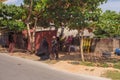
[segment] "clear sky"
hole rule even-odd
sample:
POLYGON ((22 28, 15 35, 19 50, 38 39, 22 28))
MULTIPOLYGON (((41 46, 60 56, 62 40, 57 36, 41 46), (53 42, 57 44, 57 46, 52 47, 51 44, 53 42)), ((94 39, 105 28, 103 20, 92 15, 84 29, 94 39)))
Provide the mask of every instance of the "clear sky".
POLYGON ((101 7, 103 11, 108 10, 117 11, 115 12, 120 12, 120 0, 108 0, 108 2, 100 6, 101 7))
POLYGON ((4 3, 8 4, 12 4, 21 5, 19 4, 23 3, 23 0, 8 0, 4 3))
MULTIPOLYGON (((108 2, 100 6, 101 7, 103 11, 108 10, 117 11, 115 12, 120 12, 120 0, 108 0, 108 2)), ((22 1, 24 0, 9 0, 6 2, 4 3, 10 4, 14 4, 19 5, 24 2, 22 1)))

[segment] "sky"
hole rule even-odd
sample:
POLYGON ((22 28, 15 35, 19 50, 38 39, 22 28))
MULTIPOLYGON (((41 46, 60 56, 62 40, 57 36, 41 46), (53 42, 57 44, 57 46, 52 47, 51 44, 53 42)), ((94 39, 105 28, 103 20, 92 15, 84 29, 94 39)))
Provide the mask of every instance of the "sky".
MULTIPOLYGON (((120 12, 120 0, 108 0, 108 2, 100 6, 100 9, 101 7, 103 11, 108 10, 117 11, 115 12, 120 12)), ((24 2, 22 1, 24 0, 8 0, 8 1, 4 3, 9 4, 14 4, 19 5, 24 2)))
POLYGON ((14 4, 19 6, 19 4, 20 6, 22 2, 23 4, 23 0, 8 0, 4 3, 9 4, 14 4))
POLYGON ((108 0, 108 2, 100 6, 100 9, 101 7, 103 11, 108 10, 117 11, 115 12, 120 12, 120 0, 108 0))

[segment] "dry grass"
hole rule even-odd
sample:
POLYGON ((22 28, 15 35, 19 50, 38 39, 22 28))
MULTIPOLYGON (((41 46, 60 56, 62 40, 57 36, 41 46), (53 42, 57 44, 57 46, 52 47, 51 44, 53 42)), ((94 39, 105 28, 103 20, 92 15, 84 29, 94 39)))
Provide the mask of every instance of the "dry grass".
POLYGON ((103 74, 101 75, 104 77, 111 78, 113 80, 120 80, 120 71, 107 71, 103 74))

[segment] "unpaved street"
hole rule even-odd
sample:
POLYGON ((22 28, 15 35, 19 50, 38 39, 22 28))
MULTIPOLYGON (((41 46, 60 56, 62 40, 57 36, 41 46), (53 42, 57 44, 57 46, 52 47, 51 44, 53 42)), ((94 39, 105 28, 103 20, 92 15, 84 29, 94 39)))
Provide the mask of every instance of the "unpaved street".
POLYGON ((6 54, 0 54, 0 80, 108 80, 108 79, 96 77, 86 75, 82 75, 81 73, 81 75, 65 72, 57 70, 53 68, 46 64, 42 63, 38 61, 33 61, 25 59, 19 58, 12 56, 10 56, 6 54))

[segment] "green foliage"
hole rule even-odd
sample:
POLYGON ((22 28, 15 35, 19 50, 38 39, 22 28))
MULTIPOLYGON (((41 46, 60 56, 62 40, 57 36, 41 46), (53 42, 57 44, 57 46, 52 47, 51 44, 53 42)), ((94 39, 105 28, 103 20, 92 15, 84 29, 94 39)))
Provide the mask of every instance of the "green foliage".
POLYGON ((32 6, 31 10, 32 10, 31 16, 29 20, 30 24, 31 22, 32 28, 35 23, 35 19, 37 18, 37 24, 36 25, 44 27, 48 27, 49 24, 46 17, 46 13, 45 10, 47 6, 47 2, 48 4, 49 0, 32 0, 30 2, 30 0, 24 0, 24 5, 23 6, 26 12, 24 15, 23 20, 25 21, 27 18, 30 12, 30 6, 31 2, 32 1, 32 6))
MULTIPOLYGON (((108 0, 91 0, 93 1, 89 0, 32 0, 33 3, 32 8, 32 17, 30 18, 35 17, 39 18, 39 25, 46 26, 48 26, 49 22, 51 21, 55 21, 54 22, 57 28, 61 25, 62 22, 66 24, 69 28, 74 29, 80 29, 84 27, 88 26, 89 22, 89 21, 93 20, 91 21, 97 21, 101 11, 98 7, 98 6, 108 0), (42 22, 43 21, 48 24, 46 25, 41 24, 42 22), (42 20, 43 19, 45 20, 42 20)), ((24 0, 25 5, 31 6, 30 5, 30 0, 24 0)))
POLYGON ((80 0, 79 2, 77 1, 76 0, 74 4, 74 0, 72 5, 73 7, 71 12, 70 12, 72 16, 70 19, 69 25, 71 25, 69 27, 73 29, 76 28, 74 29, 79 29, 89 26, 91 20, 93 22, 99 20, 97 19, 99 15, 101 10, 98 8, 97 8, 101 3, 105 1, 106 0, 102 0, 96 1, 98 0, 89 1, 91 0, 86 0, 84 1, 80 0))
POLYGON ((56 27, 59 27, 61 24, 61 22, 65 23, 70 29, 79 29, 83 28, 90 25, 88 24, 91 24, 90 21, 97 21, 99 16, 100 16, 101 10, 97 7, 101 4, 108 0, 76 0, 24 0, 24 5, 20 7, 13 5, 8 6, 8 5, 1 4, 0 6, 0 10, 2 13, 2 14, 0 13, 0 16, 2 16, 1 21, 2 25, 1 23, 0 25, 4 26, 8 26, 9 23, 10 25, 9 29, 15 29, 16 31, 16 26, 20 26, 17 28, 22 28, 17 30, 22 30, 24 25, 23 25, 22 21, 24 21, 25 22, 30 11, 30 5, 31 1, 32 1, 32 13, 29 22, 33 24, 34 24, 34 18, 38 18, 38 24, 36 25, 43 26, 49 26, 49 22, 53 20, 56 25, 56 27), (8 17, 12 18, 11 21, 8 19, 7 19, 8 17), (3 17, 4 19, 4 20, 2 19, 3 17), (17 23, 19 24, 14 24, 17 23), (22 25, 17 25, 20 24, 22 25), (21 26, 23 27, 20 27, 21 26))
POLYGON ((21 19, 22 19, 22 16, 24 12, 24 10, 20 7, 13 5, 7 5, 0 3, 0 13, 1 11, 0 16, 0 27, 3 27, 1 28, 5 27, 9 29, 10 30, 20 31, 24 29, 25 28, 25 24, 23 23, 21 19))
POLYGON ((101 10, 98 8, 97 7, 104 2, 108 0, 91 0, 93 1, 89 0, 49 0, 49 3, 46 3, 46 14, 48 19, 54 21, 57 26, 59 26, 61 23, 62 22, 66 24, 69 28, 74 29, 80 29, 84 27, 88 26, 88 22, 91 20, 94 21, 98 20, 98 18, 100 14, 101 10))
POLYGON ((119 32, 120 28, 120 14, 117 13, 113 11, 107 11, 105 12, 100 16, 98 26, 95 32, 95 34, 99 37, 111 37, 120 36, 120 30, 119 32))

